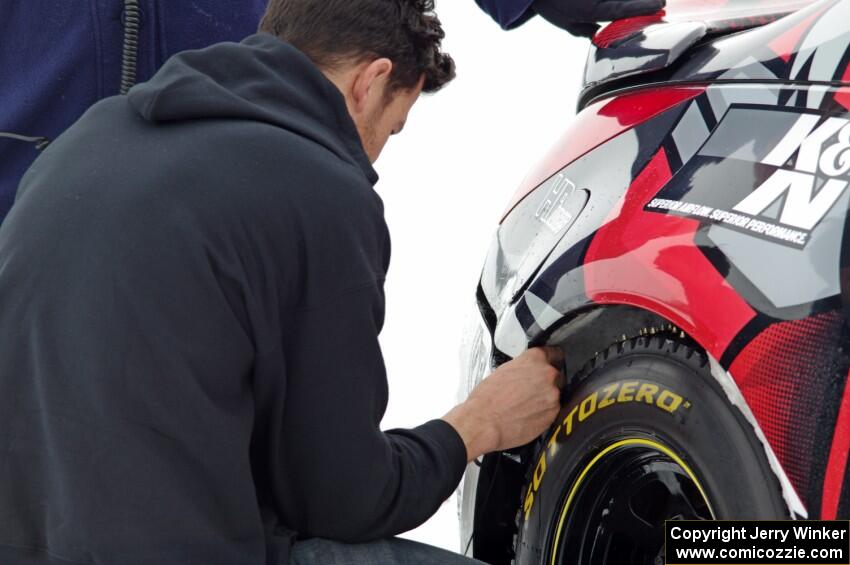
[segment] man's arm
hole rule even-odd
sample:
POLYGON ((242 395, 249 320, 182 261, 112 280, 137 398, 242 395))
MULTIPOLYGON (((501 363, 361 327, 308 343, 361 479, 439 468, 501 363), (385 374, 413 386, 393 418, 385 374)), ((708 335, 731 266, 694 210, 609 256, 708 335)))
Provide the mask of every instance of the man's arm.
POLYGON ((520 26, 537 14, 553 24, 574 35, 592 37, 599 28, 598 22, 615 20, 656 13, 665 6, 665 0, 476 0, 477 4, 495 20, 504 29, 509 30, 520 26))
MULTIPOLYGON (((396 535, 414 528, 428 519, 457 487, 469 459, 489 451, 523 444, 545 431, 559 410, 558 371, 548 363, 559 358, 535 351, 499 368, 463 404, 442 419, 435 419, 414 429, 383 431, 379 428, 388 400, 388 383, 378 336, 383 326, 385 306, 383 284, 389 261, 390 243, 380 201, 369 186, 362 186, 342 176, 311 184, 311 190, 300 196, 292 218, 284 218, 281 224, 292 230, 293 237, 280 236, 275 240, 288 241, 299 249, 274 263, 300 282, 279 303, 287 305, 280 318, 281 337, 278 348, 267 345, 255 368, 254 389, 260 401, 271 404, 262 412, 268 415, 255 432, 256 442, 266 446, 262 474, 267 475, 275 509, 285 525, 305 537, 320 537, 349 542, 364 542, 396 535), (273 383, 285 396, 259 392, 261 383, 273 383)), ((410 378, 428 379, 428 368, 420 359, 411 359, 410 378)), ((332 161, 322 172, 330 176, 332 161)))
POLYGON ((383 297, 379 283, 348 289, 322 303, 292 313, 285 349, 287 389, 282 424, 273 471, 273 488, 284 523, 304 537, 319 537, 354 543, 390 537, 416 527, 430 517, 457 486, 464 470, 467 456, 464 442, 448 423, 436 419, 414 429, 381 432, 380 425, 388 399, 386 375, 378 338, 383 316, 383 297))
MULTIPOLYGON (((392 536, 414 528, 430 518, 458 485, 467 461, 489 451, 522 445, 538 436, 552 423, 559 409, 559 371, 549 364, 560 359, 555 351, 535 349, 498 369, 475 390, 469 399, 444 417, 413 429, 382 432, 379 427, 387 399, 387 384, 378 338, 383 306, 379 287, 357 288, 293 318, 292 328, 298 349, 307 356, 288 367, 287 395, 276 480, 285 524, 301 534, 350 542, 362 542, 392 536)), ((427 377, 427 368, 417 370, 427 377)))
POLYGON ((536 14, 531 8, 533 0, 476 0, 477 5, 492 17, 503 29, 507 30, 515 28, 521 25, 536 14))
POLYGON ((487 453, 504 450, 523 445, 535 439, 549 427, 557 415, 560 408, 560 388, 563 384, 563 375, 560 370, 564 362, 562 349, 556 347, 532 348, 512 361, 503 365, 476 387, 465 402, 452 410, 442 418, 451 424, 464 440, 469 461, 487 453))

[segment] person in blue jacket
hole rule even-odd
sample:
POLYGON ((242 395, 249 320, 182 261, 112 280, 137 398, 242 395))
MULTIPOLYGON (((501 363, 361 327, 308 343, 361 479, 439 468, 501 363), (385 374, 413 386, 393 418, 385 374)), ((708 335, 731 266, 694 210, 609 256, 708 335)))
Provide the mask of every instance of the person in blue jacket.
POLYGON ((599 28, 598 21, 609 21, 654 13, 664 7, 665 0, 476 0, 477 4, 486 12, 504 29, 513 29, 520 26, 534 16, 539 15, 551 23, 577 36, 592 37, 599 28))
POLYGON ((28 0, 24 2, 4 2, 0 19, 0 124, 0 142, 0 223, 11 208, 20 179, 46 144, 67 129, 93 104, 103 98, 118 94, 133 83, 146 81, 171 55, 184 50, 201 48, 222 41, 238 41, 255 32, 266 6, 267 0, 82 0, 73 2, 57 0, 28 0))

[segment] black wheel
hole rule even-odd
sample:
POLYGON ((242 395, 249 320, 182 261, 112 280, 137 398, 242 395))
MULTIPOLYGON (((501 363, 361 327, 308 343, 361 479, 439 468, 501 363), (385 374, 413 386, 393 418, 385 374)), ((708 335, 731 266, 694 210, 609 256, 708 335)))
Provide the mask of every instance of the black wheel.
POLYGON ((779 485, 766 459, 763 448, 740 411, 732 406, 712 376, 705 356, 669 337, 639 338, 618 344, 599 355, 581 372, 555 424, 540 445, 529 472, 518 515, 515 564, 522 565, 661 565, 663 561, 663 529, 665 520, 690 519, 783 519, 789 516, 779 485))

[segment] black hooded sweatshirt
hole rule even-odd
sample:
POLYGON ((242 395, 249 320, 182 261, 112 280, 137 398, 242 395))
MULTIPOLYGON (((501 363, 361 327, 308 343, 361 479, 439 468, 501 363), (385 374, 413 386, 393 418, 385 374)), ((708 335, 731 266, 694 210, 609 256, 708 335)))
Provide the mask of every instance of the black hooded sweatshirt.
POLYGON ((381 201, 372 186, 377 180, 340 92, 301 52, 269 35, 254 35, 240 44, 228 43, 177 55, 149 82, 96 105, 42 154, 22 181, 15 204, 0 233, 0 565, 254 565, 287 563, 292 539, 317 536, 357 543, 399 534, 427 520, 458 485, 467 459, 463 442, 451 425, 437 419, 412 430, 379 431, 387 400, 387 382, 378 340, 384 317, 383 285, 391 249, 381 201))

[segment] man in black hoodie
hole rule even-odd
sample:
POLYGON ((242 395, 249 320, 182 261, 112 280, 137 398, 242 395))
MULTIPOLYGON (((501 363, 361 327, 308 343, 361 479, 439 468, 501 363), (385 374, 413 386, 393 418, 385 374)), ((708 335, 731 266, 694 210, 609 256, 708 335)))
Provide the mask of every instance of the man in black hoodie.
POLYGON ((377 337, 384 319, 383 281, 389 264, 390 244, 372 165, 390 135, 399 132, 420 91, 436 91, 454 76, 453 61, 439 50, 443 32, 428 0, 272 0, 258 36, 174 56, 153 79, 130 92, 98 103, 43 153, 23 179, 14 208, 0 229, 0 558, 2 565, 253 565, 295 563, 453 563, 465 558, 391 537, 423 523, 456 488, 467 462, 485 453, 524 444, 543 432, 558 412, 559 350, 535 349, 497 369, 465 402, 443 417, 411 430, 379 431, 388 396, 386 377, 377 337))

